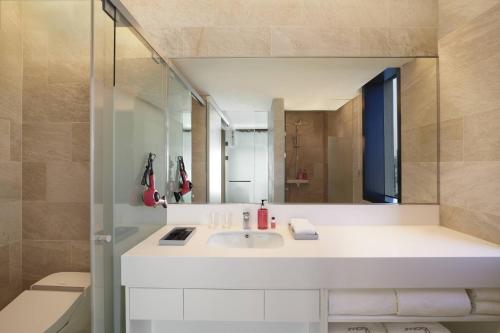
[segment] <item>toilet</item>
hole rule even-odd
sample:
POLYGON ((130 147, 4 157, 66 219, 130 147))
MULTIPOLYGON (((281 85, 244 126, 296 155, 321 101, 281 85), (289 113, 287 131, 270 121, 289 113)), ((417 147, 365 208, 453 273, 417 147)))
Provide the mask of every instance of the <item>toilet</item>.
POLYGON ((91 282, 90 273, 84 272, 58 272, 50 275, 33 284, 30 289, 23 292, 4 308, 0 313, 0 326, 2 332, 44 333, 86 333, 91 331, 90 326, 90 286, 91 282))

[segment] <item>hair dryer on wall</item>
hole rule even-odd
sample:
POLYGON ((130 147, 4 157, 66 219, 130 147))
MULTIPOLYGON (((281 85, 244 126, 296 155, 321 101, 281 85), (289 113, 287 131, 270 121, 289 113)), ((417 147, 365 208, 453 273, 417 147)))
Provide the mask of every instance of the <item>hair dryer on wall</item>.
POLYGON ((146 206, 151 207, 155 207, 159 205, 167 209, 167 202, 165 196, 160 196, 160 194, 155 187, 155 180, 153 168, 153 162, 156 156, 156 155, 150 152, 148 158, 148 159, 141 183, 142 185, 147 186, 143 193, 143 201, 146 206))
POLYGON ((174 195, 177 203, 180 201, 182 196, 190 192, 193 186, 193 184, 188 180, 188 176, 185 167, 182 156, 178 156, 179 169, 181 180, 180 184, 179 185, 179 190, 178 192, 174 192, 174 195))

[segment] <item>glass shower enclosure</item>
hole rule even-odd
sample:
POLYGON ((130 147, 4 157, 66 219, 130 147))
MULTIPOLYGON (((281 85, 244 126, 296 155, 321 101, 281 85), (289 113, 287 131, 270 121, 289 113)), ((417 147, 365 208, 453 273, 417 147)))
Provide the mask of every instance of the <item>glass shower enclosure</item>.
POLYGON ((91 231, 92 235, 91 248, 93 284, 93 332, 125 332, 123 316, 125 304, 121 283, 120 256, 166 223, 166 210, 161 207, 145 207, 142 201, 144 186, 140 184, 149 152, 156 155, 154 166, 157 190, 163 194, 167 192, 168 148, 167 86, 169 82, 169 68, 164 61, 109 1, 93 0, 91 106, 92 111, 91 156, 91 231))

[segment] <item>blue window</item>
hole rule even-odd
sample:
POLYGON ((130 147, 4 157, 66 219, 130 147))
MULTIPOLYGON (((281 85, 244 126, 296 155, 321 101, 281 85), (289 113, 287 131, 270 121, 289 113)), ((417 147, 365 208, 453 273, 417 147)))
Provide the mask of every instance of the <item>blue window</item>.
POLYGON ((363 199, 375 203, 400 203, 401 185, 400 135, 400 105, 399 101, 400 91, 400 68, 389 68, 363 86, 363 134, 364 140, 363 163, 363 199))

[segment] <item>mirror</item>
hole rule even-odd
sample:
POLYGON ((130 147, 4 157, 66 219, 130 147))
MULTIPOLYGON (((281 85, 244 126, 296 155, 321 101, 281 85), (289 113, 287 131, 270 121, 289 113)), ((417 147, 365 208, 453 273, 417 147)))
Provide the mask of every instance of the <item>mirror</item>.
POLYGON ((428 204, 437 203, 438 152, 437 62, 436 58, 182 58, 173 60, 175 65, 202 96, 202 103, 192 96, 177 78, 178 84, 169 83, 169 91, 176 89, 169 101, 169 160, 173 173, 169 178, 170 193, 182 188, 182 178, 176 158, 182 155, 192 189, 177 200, 171 194, 169 201, 183 203, 259 203, 262 198, 274 203, 373 203, 428 204), (178 124, 182 131, 172 132, 172 124, 178 124))

